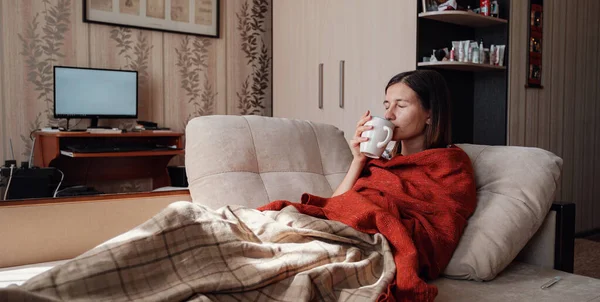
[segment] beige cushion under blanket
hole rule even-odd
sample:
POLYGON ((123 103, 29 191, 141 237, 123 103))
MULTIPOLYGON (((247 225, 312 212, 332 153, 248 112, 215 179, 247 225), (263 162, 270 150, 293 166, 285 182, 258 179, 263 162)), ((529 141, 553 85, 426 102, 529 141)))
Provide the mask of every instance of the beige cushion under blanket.
POLYGON ((483 280, 491 280, 514 260, 516 256, 540 227, 552 205, 562 169, 562 159, 550 152, 538 148, 460 144, 459 146, 469 155, 474 166, 477 190, 478 203, 474 215, 468 220, 468 225, 451 260, 444 273, 447 277, 460 279, 483 280))

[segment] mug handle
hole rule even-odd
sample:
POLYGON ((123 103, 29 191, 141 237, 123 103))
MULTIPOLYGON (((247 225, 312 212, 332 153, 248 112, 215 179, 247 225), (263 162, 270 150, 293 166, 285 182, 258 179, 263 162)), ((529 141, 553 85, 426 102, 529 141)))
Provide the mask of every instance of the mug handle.
POLYGON ((384 126, 384 129, 387 133, 386 139, 384 141, 380 142, 377 143, 377 148, 381 148, 387 145, 390 141, 392 137, 392 131, 390 127, 386 126, 384 126))

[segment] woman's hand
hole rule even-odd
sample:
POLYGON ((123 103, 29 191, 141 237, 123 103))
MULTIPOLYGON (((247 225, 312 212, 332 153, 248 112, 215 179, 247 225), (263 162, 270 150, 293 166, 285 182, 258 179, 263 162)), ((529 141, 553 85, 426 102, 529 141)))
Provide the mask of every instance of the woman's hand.
POLYGON ((350 165, 350 166, 346 175, 338 187, 333 193, 332 197, 345 193, 353 187, 360 175, 366 163, 367 157, 360 152, 360 143, 370 140, 367 138, 361 137, 362 132, 372 129, 372 126, 365 126, 364 124, 371 119, 370 111, 368 111, 359 119, 354 137, 349 144, 354 158, 350 165))
POLYGON ((366 110, 368 111, 362 116, 358 122, 354 137, 350 142, 350 147, 355 161, 363 163, 366 161, 367 157, 360 152, 360 143, 365 142, 370 139, 366 137, 361 137, 362 133, 367 130, 370 130, 374 127, 369 125, 364 125, 367 121, 371 120, 370 110, 366 110))

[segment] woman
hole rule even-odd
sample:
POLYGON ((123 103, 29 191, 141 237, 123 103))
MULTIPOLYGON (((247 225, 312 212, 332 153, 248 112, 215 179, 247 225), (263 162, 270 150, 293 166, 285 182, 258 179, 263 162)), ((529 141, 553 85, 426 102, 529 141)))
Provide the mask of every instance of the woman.
MULTIPOLYGON (((389 81, 385 89, 385 100, 383 104, 385 108, 385 118, 390 121, 396 126, 392 139, 392 141, 398 142, 392 152, 393 157, 400 149, 402 155, 408 155, 432 148, 443 148, 450 145, 451 137, 450 112, 450 100, 447 85, 442 75, 437 72, 428 70, 417 70, 398 74, 389 81)), ((354 138, 349 142, 354 158, 346 176, 332 196, 337 196, 349 190, 356 182, 367 160, 366 156, 360 153, 360 143, 368 141, 368 137, 361 137, 361 133, 373 127, 363 125, 372 118, 369 110, 359 120, 354 138)))
POLYGON ((361 137, 362 131, 372 129, 364 124, 372 118, 369 111, 359 120, 354 138, 349 142, 354 157, 346 175, 330 199, 304 193, 300 204, 286 201, 276 201, 259 208, 259 210, 278 210, 291 205, 304 214, 341 222, 358 230, 370 234, 381 233, 392 246, 396 268, 396 280, 378 300, 433 301, 438 289, 425 281, 437 278, 448 264, 476 204, 476 192, 473 169, 469 158, 463 150, 450 144, 450 116, 449 93, 444 79, 438 72, 426 70, 416 70, 395 75, 385 87, 385 118, 392 122, 395 126, 392 140, 397 142, 390 159, 369 159, 360 153, 359 145, 368 139, 361 137))

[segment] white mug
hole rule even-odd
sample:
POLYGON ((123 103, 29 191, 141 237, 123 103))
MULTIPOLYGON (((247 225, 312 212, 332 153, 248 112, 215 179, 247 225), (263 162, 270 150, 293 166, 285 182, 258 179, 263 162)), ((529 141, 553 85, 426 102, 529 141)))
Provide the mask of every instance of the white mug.
POLYGON ((392 122, 380 117, 372 116, 371 120, 368 121, 364 124, 373 126, 373 129, 365 131, 361 134, 361 137, 367 137, 370 139, 368 141, 360 143, 360 152, 366 156, 372 158, 380 158, 388 144, 391 140, 393 136, 393 132, 395 127, 392 122))

